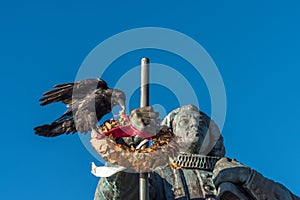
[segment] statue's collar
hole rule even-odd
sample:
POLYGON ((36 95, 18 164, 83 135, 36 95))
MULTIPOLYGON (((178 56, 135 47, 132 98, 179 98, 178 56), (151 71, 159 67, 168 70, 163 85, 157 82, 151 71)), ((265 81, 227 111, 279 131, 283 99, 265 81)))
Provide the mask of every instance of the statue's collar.
POLYGON ((171 165, 172 168, 194 169, 197 169, 209 171, 213 171, 214 167, 216 163, 221 157, 217 157, 207 156, 196 154, 179 154, 173 161, 173 162, 171 165))

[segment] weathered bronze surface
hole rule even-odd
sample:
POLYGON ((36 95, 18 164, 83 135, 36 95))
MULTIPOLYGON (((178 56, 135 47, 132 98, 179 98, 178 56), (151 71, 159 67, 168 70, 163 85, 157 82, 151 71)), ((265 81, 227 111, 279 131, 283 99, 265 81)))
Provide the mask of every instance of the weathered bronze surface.
MULTIPOLYGON (((109 136, 98 141, 94 136, 91 140, 92 144, 101 156, 108 161, 107 166, 114 164, 121 165, 127 167, 129 172, 139 172, 142 170, 151 171, 149 174, 149 183, 150 199, 164 200, 179 199, 189 199, 210 200, 214 199, 227 200, 300 200, 286 188, 282 185, 266 178, 254 170, 240 163, 233 159, 225 158, 225 148, 223 144, 223 139, 216 124, 205 114, 192 105, 187 105, 172 111, 162 122, 163 129, 157 135, 153 140, 156 145, 152 148, 147 148, 142 150, 138 150, 126 143, 118 144, 109 136)), ((126 172, 120 172, 108 178, 101 178, 98 184, 95 194, 95 200, 105 199, 109 200, 114 199, 134 200, 138 199, 139 190, 138 183, 139 176, 138 173, 130 173, 126 172)))

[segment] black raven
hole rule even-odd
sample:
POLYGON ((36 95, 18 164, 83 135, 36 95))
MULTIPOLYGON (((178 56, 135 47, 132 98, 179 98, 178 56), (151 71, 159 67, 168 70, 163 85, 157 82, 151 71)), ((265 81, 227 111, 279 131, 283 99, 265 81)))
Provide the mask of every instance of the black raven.
POLYGON ((120 105, 122 109, 119 113, 124 114, 125 112, 125 94, 119 90, 109 88, 106 82, 100 78, 96 79, 88 79, 79 81, 72 83, 61 84, 54 86, 54 89, 44 93, 43 96, 39 101, 41 102, 41 107, 55 102, 61 102, 67 105, 68 109, 63 115, 50 124, 39 126, 34 128, 35 134, 47 137, 54 137, 66 133, 66 134, 78 132, 85 133, 89 131, 94 131, 99 134, 97 127, 98 121, 106 114, 110 112, 115 105, 120 105))

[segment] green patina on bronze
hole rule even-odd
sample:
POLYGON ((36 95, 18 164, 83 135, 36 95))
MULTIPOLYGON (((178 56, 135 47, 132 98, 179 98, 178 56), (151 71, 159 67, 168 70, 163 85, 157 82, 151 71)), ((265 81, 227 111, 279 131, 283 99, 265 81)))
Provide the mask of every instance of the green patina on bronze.
MULTIPOLYGON (((151 156, 150 152, 140 151, 136 154, 129 155, 132 157, 144 159, 143 162, 144 169, 150 171, 149 176, 149 187, 150 199, 157 200, 190 199, 211 200, 215 199, 228 200, 258 200, 262 199, 279 200, 300 200, 282 185, 266 178, 254 170, 232 159, 225 158, 225 148, 223 144, 223 139, 216 124, 205 114, 192 105, 188 105, 174 110, 162 121, 162 125, 169 128, 174 134, 172 140, 173 150, 176 149, 175 153, 160 155, 157 154, 155 158, 161 161, 153 165, 154 161, 145 159, 151 156), (139 157, 138 154, 144 154, 144 156, 139 157), (148 162, 153 164, 150 165, 144 164, 148 162), (159 159, 161 155, 163 159, 159 159)), ((115 200, 119 199, 130 200, 137 200, 139 197, 139 173, 117 172, 119 173, 107 178, 101 178, 97 186, 94 200, 115 200)), ((114 149, 117 143, 108 138, 108 141, 96 145, 95 140, 92 139, 92 143, 95 148, 102 156, 110 161, 107 165, 114 164, 118 164, 119 160, 117 155, 102 155, 99 149, 101 145, 105 146, 112 151, 126 152, 122 146, 119 150, 114 149)), ((141 167, 132 166, 129 171, 134 172, 139 172, 141 167)), ((167 147, 162 147, 152 152, 158 152, 159 150, 168 151, 167 147)), ((127 160, 127 167, 134 163, 127 160)), ((169 146, 170 142, 161 146, 169 146)))

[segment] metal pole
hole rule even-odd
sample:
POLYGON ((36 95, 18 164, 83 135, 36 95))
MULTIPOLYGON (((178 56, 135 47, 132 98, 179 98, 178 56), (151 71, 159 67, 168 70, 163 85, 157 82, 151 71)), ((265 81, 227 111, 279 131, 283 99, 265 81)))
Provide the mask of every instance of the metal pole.
POLYGON ((149 59, 147 58, 142 58, 141 61, 141 92, 140 107, 150 106, 149 105, 149 59))
MULTIPOLYGON (((140 107, 150 106, 149 105, 149 59, 147 58, 142 58, 141 61, 141 92, 140 107)), ((149 200, 148 180, 148 173, 140 173, 139 180, 139 194, 140 200, 149 200)))

